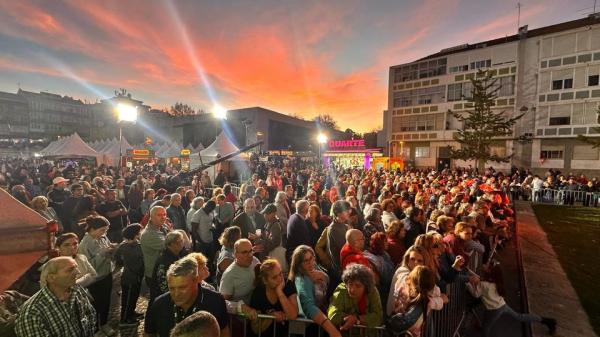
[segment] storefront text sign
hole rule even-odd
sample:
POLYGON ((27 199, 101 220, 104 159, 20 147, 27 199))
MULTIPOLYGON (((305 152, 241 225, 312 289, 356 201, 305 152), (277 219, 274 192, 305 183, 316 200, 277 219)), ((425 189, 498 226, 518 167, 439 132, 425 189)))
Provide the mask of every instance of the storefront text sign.
POLYGON ((360 149, 364 149, 365 147, 365 143, 364 139, 356 139, 354 140, 331 140, 328 142, 328 146, 329 150, 343 150, 360 149))

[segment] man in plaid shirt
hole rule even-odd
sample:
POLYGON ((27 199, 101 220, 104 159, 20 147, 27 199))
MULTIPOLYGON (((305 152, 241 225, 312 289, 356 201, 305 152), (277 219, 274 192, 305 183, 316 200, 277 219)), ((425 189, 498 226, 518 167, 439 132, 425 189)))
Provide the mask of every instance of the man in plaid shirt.
POLYGON ((18 337, 61 337, 66 336, 93 337, 96 329, 96 313, 87 296, 83 287, 76 285, 77 263, 70 257, 59 257, 49 260, 43 267, 40 281, 41 289, 22 305, 16 321, 15 332, 18 337))

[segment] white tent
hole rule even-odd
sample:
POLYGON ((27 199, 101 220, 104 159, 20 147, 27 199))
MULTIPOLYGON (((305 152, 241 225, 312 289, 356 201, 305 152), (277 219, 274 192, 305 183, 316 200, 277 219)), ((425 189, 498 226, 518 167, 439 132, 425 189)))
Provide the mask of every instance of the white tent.
POLYGON ((201 142, 198 146, 194 148, 191 144, 188 145, 188 149, 190 149, 192 153, 198 153, 205 149, 201 142))
POLYGON ((168 151, 170 149, 170 145, 168 143, 164 143, 156 150, 155 151, 155 156, 161 158, 165 158, 164 153, 168 151))
POLYGON ((71 136, 67 136, 52 142, 45 148, 40 151, 40 154, 45 155, 54 153, 54 151, 62 146, 71 136))
POLYGON ((180 156, 181 151, 182 147, 176 143, 172 143, 169 148, 163 152, 162 151, 161 157, 165 158, 178 157, 180 156))
POLYGON ((223 156, 235 152, 239 151, 238 147, 234 145, 224 132, 221 132, 212 144, 205 149, 199 152, 201 157, 202 157, 202 161, 205 162, 211 161, 217 159, 218 156, 223 156))
POLYGON ((48 151, 43 153, 43 157, 60 158, 80 158, 85 157, 90 158, 95 158, 99 164, 102 162, 102 155, 93 149, 85 143, 77 133, 74 133, 58 146, 52 148, 48 151))
POLYGON ((127 141, 123 136, 121 146, 118 140, 111 141, 108 146, 100 153, 105 156, 105 160, 106 164, 114 166, 119 164, 119 155, 125 155, 127 150, 133 148, 127 141))

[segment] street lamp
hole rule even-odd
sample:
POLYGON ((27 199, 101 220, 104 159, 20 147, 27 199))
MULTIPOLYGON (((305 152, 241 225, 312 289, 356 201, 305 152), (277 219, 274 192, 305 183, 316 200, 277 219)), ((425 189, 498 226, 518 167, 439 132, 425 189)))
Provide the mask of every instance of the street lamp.
POLYGON ((227 119, 227 110, 222 106, 218 104, 215 104, 212 109, 212 112, 215 118, 222 120, 227 119))
POLYGON ((119 131, 119 169, 122 174, 122 122, 136 123, 138 115, 137 107, 129 104, 123 103, 118 103, 115 109, 117 113, 118 117, 119 131))
POLYGON ((317 140, 319 145, 318 147, 319 159, 321 158, 321 149, 323 143, 324 145, 327 141, 327 137, 325 134, 321 133, 317 136, 317 140))

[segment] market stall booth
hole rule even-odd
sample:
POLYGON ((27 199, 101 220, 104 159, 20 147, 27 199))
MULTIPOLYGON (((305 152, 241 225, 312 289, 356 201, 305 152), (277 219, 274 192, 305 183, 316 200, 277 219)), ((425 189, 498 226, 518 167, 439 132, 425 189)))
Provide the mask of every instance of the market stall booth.
POLYGON ((383 156, 381 148, 367 148, 364 139, 354 139, 352 140, 329 140, 326 144, 327 149, 323 154, 323 161, 325 166, 334 165, 341 168, 359 168, 370 169, 374 158, 382 157, 383 156))

